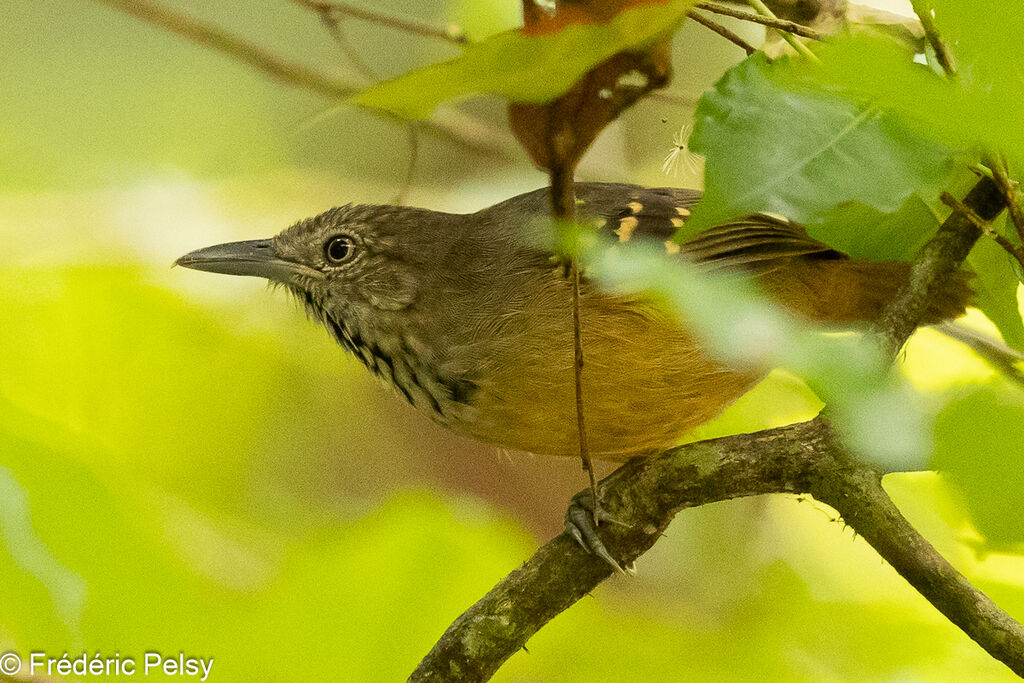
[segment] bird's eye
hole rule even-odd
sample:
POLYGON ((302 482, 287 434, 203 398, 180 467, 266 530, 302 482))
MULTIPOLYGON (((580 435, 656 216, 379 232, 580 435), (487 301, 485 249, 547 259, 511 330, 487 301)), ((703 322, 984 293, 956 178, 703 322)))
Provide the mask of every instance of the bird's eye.
POLYGON ((333 264, 340 264, 351 258, 355 251, 353 239, 349 236, 345 235, 339 235, 331 238, 325 243, 325 255, 328 261, 333 264))

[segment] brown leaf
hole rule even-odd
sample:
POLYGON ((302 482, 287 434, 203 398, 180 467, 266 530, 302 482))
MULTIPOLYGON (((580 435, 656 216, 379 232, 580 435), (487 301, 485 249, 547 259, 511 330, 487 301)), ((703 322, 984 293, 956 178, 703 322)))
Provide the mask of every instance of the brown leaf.
MULTIPOLYGON (((620 52, 599 64, 585 75, 564 95, 544 104, 510 103, 510 127, 538 167, 571 169, 604 127, 645 94, 668 83, 671 71, 669 42, 667 38, 644 50, 620 52)), ((643 4, 662 4, 662 0, 562 0, 557 3, 555 11, 550 13, 532 0, 524 0, 524 32, 534 35, 554 32, 573 24, 607 22, 623 10, 643 4)))

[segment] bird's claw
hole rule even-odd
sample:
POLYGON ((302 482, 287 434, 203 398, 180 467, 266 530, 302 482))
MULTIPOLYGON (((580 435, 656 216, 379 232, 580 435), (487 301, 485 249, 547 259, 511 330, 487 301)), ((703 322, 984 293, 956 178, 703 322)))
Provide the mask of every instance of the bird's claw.
POLYGON ((596 555, 620 573, 625 573, 629 570, 623 568, 610 554, 597 532, 597 525, 603 522, 624 526, 630 525, 617 519, 601 507, 599 502, 595 505, 592 499, 591 490, 585 490, 574 496, 566 512, 565 519, 565 529, 574 540, 585 550, 596 555))

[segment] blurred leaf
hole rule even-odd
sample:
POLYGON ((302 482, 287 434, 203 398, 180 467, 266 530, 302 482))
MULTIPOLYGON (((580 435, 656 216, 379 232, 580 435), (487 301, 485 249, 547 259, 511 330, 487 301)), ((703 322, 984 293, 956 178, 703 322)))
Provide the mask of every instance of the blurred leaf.
POLYGON ((1018 300, 1019 283, 1012 258, 992 239, 984 237, 974 247, 968 256, 967 264, 977 274, 971 283, 976 293, 976 304, 998 328, 1005 342, 1017 350, 1024 351, 1024 323, 1021 316, 1018 300))
POLYGON ((935 432, 935 451, 932 463, 935 468, 946 473, 962 492, 971 516, 979 530, 994 548, 1024 542, 1024 460, 1021 445, 1024 441, 1024 397, 1019 390, 1002 383, 991 383, 965 393, 948 404, 938 415, 935 432))
POLYGON ((53 424, 38 420, 0 401, 0 489, 6 493, 0 514, 0 617, 4 644, 23 652, 42 649, 54 655, 85 650, 139 657, 148 650, 215 657, 215 680, 395 680, 408 674, 449 622, 515 565, 533 544, 520 530, 480 507, 441 502, 429 494, 407 495, 392 500, 353 524, 322 523, 314 532, 299 526, 284 530, 253 529, 240 520, 205 514, 197 508, 182 515, 183 506, 128 473, 110 467, 100 472, 82 463, 104 458, 75 452, 100 448, 53 424), (8 479, 17 481, 28 510, 9 497, 8 479), (303 656, 303 644, 317 643, 318 657, 303 656), (239 624, 246 624, 246 638, 238 638, 239 624), (18 537, 31 524, 31 538, 18 537))
POLYGON ((798 61, 781 59, 769 66, 764 55, 755 55, 729 71, 698 103, 695 131, 690 141, 694 151, 706 156, 706 193, 686 228, 689 234, 720 221, 758 211, 776 212, 799 222, 813 222, 844 201, 857 201, 883 212, 894 212, 914 193, 931 194, 945 182, 951 168, 948 149, 910 133, 874 104, 844 100, 823 90, 798 90, 783 85, 783 75, 798 61))
POLYGON ((632 48, 645 48, 670 33, 681 24, 694 0, 672 0, 664 3, 649 4, 623 11, 606 23, 570 25, 554 34, 528 36, 518 31, 505 32, 467 47, 462 57, 414 71, 372 87, 353 98, 354 103, 386 110, 407 118, 425 118, 439 104, 447 100, 482 93, 501 94, 516 102, 546 102, 569 90, 578 79, 595 65, 617 53, 632 48))
POLYGON ((943 35, 952 45, 966 96, 955 103, 965 106, 960 117, 957 111, 944 112, 945 102, 922 101, 918 107, 929 111, 933 118, 955 117, 955 123, 961 125, 991 148, 1007 153, 1019 164, 1024 163, 1024 140, 1019 132, 1024 128, 1024 111, 1021 106, 1024 96, 1024 72, 1019 68, 1024 59, 1024 49, 1020 39, 1024 32, 1024 18, 1018 5, 998 0, 974 0, 967 2, 956 0, 935 0, 930 3, 934 8, 937 24, 943 35), (931 109, 932 103, 939 109, 931 109))
POLYGON ((498 33, 515 29, 520 24, 522 15, 522 6, 520 0, 458 0, 451 9, 452 19, 464 32, 471 41, 480 41, 498 33))
MULTIPOLYGON (((345 474, 354 454, 384 452, 402 436, 356 427, 373 420, 374 403, 344 390, 345 373, 363 372, 345 361, 329 339, 296 315, 294 324, 310 335, 303 362, 294 361, 271 334, 260 335, 233 329, 231 323, 199 312, 174 295, 146 283, 142 271, 132 268, 79 266, 0 270, 3 324, 0 328, 0 355, 4 360, 4 372, 0 374, 0 393, 21 410, 69 428, 102 447, 73 452, 96 467, 134 473, 160 485, 227 509, 272 512, 286 489, 302 487, 308 505, 317 508, 326 501, 308 498, 318 480, 323 496, 333 498, 338 492, 328 478, 345 474), (251 497, 260 477, 272 477, 276 495, 251 497), (346 415, 346 420, 324 420, 332 412, 346 415)), ((281 294, 276 305, 289 306, 281 294)), ((367 482, 366 491, 379 490, 367 482)), ((354 472, 357 479, 369 474, 354 472)))
POLYGON ((822 400, 832 406, 834 423, 850 449, 865 459, 879 463, 891 471, 919 470, 925 463, 928 450, 928 426, 923 408, 906 386, 898 383, 878 345, 855 335, 824 335, 824 329, 788 313, 763 295, 750 280, 714 273, 680 260, 664 258, 663 249, 644 249, 638 243, 628 250, 615 249, 592 239, 593 244, 584 249, 583 261, 588 264, 588 272, 612 291, 653 293, 702 340, 702 347, 714 350, 714 357, 730 366, 765 372, 779 366, 799 376, 822 400))
MULTIPOLYGON (((38 582, 49 594, 52 613, 67 631, 77 637, 81 636, 82 617, 87 591, 85 583, 81 577, 57 560, 50 549, 37 535, 34 528, 27 493, 12 471, 0 463, 0 538, 3 542, 3 547, 12 562, 38 582)), ((16 445, 25 450, 32 449, 0 436, 0 447, 16 445)))
POLYGON ((141 283, 138 271, 114 268, 55 268, 20 272, 13 270, 0 271, 0 284, 7 292, 2 308, 9 323, 0 330, 0 352, 9 365, 0 380, 0 390, 16 405, 54 423, 69 425, 108 448, 106 465, 144 472, 166 482, 190 475, 191 471, 219 453, 218 467, 230 482, 261 436, 257 427, 265 422, 265 409, 272 400, 281 367, 268 361, 269 350, 238 343, 214 325, 200 322, 174 297, 141 283), (230 461, 222 456, 237 450, 239 457, 230 461))

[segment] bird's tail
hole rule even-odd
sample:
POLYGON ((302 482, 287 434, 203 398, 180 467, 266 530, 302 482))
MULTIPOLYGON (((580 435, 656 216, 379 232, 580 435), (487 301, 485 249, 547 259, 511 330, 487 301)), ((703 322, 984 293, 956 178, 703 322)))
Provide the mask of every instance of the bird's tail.
MULTIPOLYGON (((902 262, 875 262, 852 259, 801 259, 793 270, 786 269, 764 274, 765 286, 789 307, 815 320, 842 324, 876 321, 910 275, 910 264, 902 262)), ((961 316, 971 301, 974 294, 970 284, 971 273, 961 270, 951 274, 931 298, 922 323, 932 324, 961 316)))

